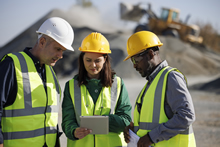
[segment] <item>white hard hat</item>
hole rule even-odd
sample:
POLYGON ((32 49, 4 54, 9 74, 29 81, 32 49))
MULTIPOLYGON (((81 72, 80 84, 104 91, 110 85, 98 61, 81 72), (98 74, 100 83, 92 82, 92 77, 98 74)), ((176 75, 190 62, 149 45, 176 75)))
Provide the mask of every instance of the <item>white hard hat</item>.
POLYGON ((74 38, 74 33, 72 28, 69 23, 65 20, 61 18, 57 17, 54 17, 47 19, 40 27, 38 31, 35 32, 39 34, 44 34, 52 38, 53 39, 65 48, 69 50, 74 51, 74 50, 71 45, 72 45, 74 38))

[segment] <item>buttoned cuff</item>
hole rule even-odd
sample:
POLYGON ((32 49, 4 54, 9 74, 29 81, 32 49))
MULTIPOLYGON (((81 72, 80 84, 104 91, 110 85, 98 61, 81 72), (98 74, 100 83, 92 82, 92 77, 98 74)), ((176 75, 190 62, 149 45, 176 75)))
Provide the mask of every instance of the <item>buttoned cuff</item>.
POLYGON ((149 136, 153 143, 157 143, 164 140, 161 136, 160 138, 160 134, 157 128, 153 129, 153 130, 149 132, 149 136))
POLYGON ((147 135, 152 143, 154 144, 154 143, 151 138, 148 132, 147 135))

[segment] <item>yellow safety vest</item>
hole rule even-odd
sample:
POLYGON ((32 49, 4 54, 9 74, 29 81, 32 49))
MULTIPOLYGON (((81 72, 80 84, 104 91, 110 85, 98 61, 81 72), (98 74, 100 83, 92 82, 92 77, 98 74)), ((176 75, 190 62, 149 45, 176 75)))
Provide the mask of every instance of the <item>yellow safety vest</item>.
MULTIPOLYGON (((167 81, 167 77, 170 71, 171 71, 175 70, 179 72, 177 69, 169 67, 165 67, 160 71, 151 84, 146 92, 146 93, 143 98, 143 102, 141 102, 141 98, 147 85, 147 83, 145 86, 142 90, 138 98, 135 106, 134 115, 134 132, 140 137, 142 137, 155 128, 160 124, 164 123, 168 121, 168 119, 165 113, 164 107, 165 95, 167 81), (138 104, 142 103, 142 106, 139 114, 138 109, 137 103, 138 103, 138 104)), ((191 125, 188 129, 175 136, 168 140, 160 141, 162 142, 154 143, 156 144, 151 146, 160 147, 196 147, 196 145, 193 130, 191 125)))
POLYGON ((29 147, 38 147, 43 146, 45 142, 50 147, 54 147, 56 142, 57 133, 58 115, 59 103, 61 90, 57 78, 51 66, 45 65, 46 75, 46 79, 47 95, 43 85, 42 80, 39 75, 31 58, 24 52, 19 52, 21 53, 7 54, 12 58, 14 63, 17 82, 17 93, 16 98, 13 104, 3 109, 2 124, 1 122, 4 141, 4 147, 16 147, 20 146, 29 147))
MULTIPOLYGON (((69 89, 75 111, 76 119, 77 119, 77 123, 80 124, 80 116, 106 115, 113 114, 114 114, 117 103, 121 89, 121 81, 119 77, 115 77, 113 82, 112 87, 103 87, 97 100, 96 104, 94 104, 93 100, 87 89, 85 85, 80 86, 80 88, 77 84, 77 81, 73 79, 69 81, 69 89)), ((99 147, 103 147, 127 146, 126 142, 124 140, 123 133, 118 134, 118 133, 109 132, 109 134, 105 135, 95 135, 91 134, 88 135, 82 139, 73 141, 73 140, 68 139, 67 142, 67 147, 92 147, 90 146, 99 147)))

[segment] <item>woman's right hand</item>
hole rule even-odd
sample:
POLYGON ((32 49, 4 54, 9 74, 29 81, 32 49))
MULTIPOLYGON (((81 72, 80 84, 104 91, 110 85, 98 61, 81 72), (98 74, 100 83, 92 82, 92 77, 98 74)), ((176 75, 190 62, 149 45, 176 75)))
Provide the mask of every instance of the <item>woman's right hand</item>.
POLYGON ((83 138, 92 132, 92 130, 90 129, 79 127, 77 128, 76 128, 74 132, 74 136, 79 139, 82 139, 83 138))

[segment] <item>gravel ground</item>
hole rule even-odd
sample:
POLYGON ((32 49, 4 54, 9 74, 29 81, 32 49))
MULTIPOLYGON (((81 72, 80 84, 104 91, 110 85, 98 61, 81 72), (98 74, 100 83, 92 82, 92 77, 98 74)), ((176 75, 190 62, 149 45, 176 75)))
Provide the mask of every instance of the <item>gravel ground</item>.
POLYGON ((193 90, 193 91, 190 90, 194 103, 195 110, 196 114, 196 120, 193 125, 196 140, 197 144, 198 147, 206 147, 210 146, 215 147, 219 147, 220 141, 219 137, 220 135, 220 95, 215 94, 206 92, 198 91, 193 90))
MULTIPOLYGON (((193 125, 196 141, 198 147, 205 147, 210 146, 215 147, 219 147, 220 141, 219 137, 220 135, 220 95, 214 94, 216 93, 212 93, 201 91, 193 90, 189 89, 192 97, 193 99, 196 115, 196 120, 193 125)), ((144 85, 146 81, 146 80, 142 78, 139 78, 135 79, 124 79, 124 81, 128 91, 130 100, 132 104, 132 107, 134 107, 135 100, 141 89, 144 85)), ((188 82, 189 86, 194 84, 203 82, 207 82, 217 77, 193 76, 188 76, 188 82)), ((66 147, 66 137, 64 133, 61 137, 61 143, 62 147, 66 147)), ((71 78, 66 78, 59 81, 63 91, 65 82, 71 78)), ((60 126, 61 122, 62 115, 60 110, 59 117, 59 124, 60 126)), ((133 116, 133 109, 132 111, 132 118, 133 116)))

